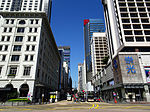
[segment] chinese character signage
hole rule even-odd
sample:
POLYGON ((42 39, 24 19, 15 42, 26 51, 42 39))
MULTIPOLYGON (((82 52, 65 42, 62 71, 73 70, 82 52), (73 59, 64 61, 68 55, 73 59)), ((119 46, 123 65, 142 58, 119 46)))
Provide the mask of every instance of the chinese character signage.
POLYGON ((134 65, 132 56, 127 56, 126 58, 125 56, 125 61, 127 65, 126 67, 127 71, 127 73, 131 73, 135 74, 136 72, 134 65))

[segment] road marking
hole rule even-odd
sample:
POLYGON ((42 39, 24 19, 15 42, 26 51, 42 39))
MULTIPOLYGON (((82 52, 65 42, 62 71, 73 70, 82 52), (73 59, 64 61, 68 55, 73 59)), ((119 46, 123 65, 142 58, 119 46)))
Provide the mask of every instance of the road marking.
POLYGON ((96 103, 97 106, 93 109, 98 109, 99 105, 97 104, 96 103))
POLYGON ((91 109, 95 107, 95 106, 93 103, 92 107, 88 108, 91 109))

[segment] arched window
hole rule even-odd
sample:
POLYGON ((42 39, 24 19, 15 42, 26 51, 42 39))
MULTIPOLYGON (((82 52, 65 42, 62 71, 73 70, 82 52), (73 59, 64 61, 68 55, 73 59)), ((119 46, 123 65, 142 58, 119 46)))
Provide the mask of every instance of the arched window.
POLYGON ((19 24, 23 24, 21 25, 25 24, 25 20, 21 20, 20 19, 19 24))
POLYGON ((29 88, 28 84, 22 84, 19 91, 20 91, 20 97, 27 97, 28 91, 29 93, 29 88))

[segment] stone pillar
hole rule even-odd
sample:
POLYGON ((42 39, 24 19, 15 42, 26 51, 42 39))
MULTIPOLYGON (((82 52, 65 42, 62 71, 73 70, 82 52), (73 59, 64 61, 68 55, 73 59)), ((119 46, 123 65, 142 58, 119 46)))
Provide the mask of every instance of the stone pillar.
POLYGON ((121 88, 122 100, 122 102, 128 102, 128 96, 125 92, 125 88, 121 88))
POLYGON ((148 85, 144 85, 145 95, 147 103, 148 102, 150 102, 150 93, 148 85))

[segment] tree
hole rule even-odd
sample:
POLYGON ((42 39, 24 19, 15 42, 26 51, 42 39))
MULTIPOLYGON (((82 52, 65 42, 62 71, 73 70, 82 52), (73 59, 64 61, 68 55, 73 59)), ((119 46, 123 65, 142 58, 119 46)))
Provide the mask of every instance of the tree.
POLYGON ((109 59, 109 56, 108 56, 104 57, 104 59, 102 61, 103 64, 107 64, 109 59))

